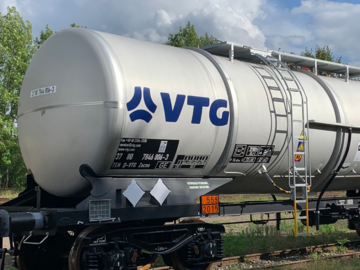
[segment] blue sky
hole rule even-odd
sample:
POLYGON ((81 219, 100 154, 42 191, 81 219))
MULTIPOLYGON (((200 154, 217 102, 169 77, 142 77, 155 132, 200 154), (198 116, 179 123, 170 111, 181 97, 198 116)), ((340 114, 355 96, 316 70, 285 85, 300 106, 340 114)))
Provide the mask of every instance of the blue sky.
POLYGON ((47 24, 53 29, 57 31, 68 27, 73 22, 88 28, 155 42, 166 42, 168 34, 177 31, 180 26, 185 26, 188 20, 194 25, 199 35, 207 32, 222 40, 230 41, 262 49, 279 50, 299 54, 306 48, 313 48, 317 45, 322 46, 329 45, 336 57, 342 56, 344 63, 360 66, 359 46, 360 42, 360 0, 223 0, 184 0, 180 1, 160 0, 54 0, 0 0, 0 12, 5 14, 7 6, 16 6, 22 16, 33 24, 33 32, 36 37, 47 24))

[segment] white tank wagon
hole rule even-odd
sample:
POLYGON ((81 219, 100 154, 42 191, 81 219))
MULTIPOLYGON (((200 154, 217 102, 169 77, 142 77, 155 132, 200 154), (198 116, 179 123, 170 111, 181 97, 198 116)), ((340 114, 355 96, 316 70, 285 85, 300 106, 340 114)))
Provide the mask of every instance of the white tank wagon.
MULTIPOLYGON (((276 225, 280 229, 281 213, 292 211, 294 215, 294 231, 296 237, 298 220, 303 222, 309 236, 309 226, 334 223, 339 219, 347 219, 349 228, 360 232, 359 186, 360 138, 360 118, 357 114, 357 105, 360 101, 359 82, 349 80, 349 76, 359 76, 360 68, 282 53, 256 50, 248 47, 225 42, 202 48, 177 48, 84 29, 67 29, 57 33, 42 45, 32 60, 25 76, 20 96, 18 122, 20 147, 28 170, 27 187, 18 197, 0 206, 0 244, 3 237, 10 237, 11 250, 0 248, 1 259, 6 252, 16 257, 14 265, 21 270, 100 270, 123 269, 132 270, 149 269, 156 256, 162 256, 165 264, 177 270, 203 270, 224 256, 221 235, 225 230, 223 224, 207 224, 199 218, 211 215, 267 214, 268 219, 256 222, 263 224, 269 221, 270 213, 276 213, 276 225), (222 203, 217 194, 246 193, 275 193, 281 191, 291 194, 288 199, 259 202, 222 203), (341 79, 316 75, 298 66, 334 72, 344 75, 341 79), (321 198, 324 190, 347 190, 347 198, 321 198), (310 191, 322 191, 317 199, 307 198, 310 191)), ((4 268, 0 260, 0 270, 4 268)))
MULTIPOLYGON (((297 167, 303 167, 307 156, 307 174, 312 176, 312 191, 319 191, 344 152, 346 140, 332 130, 305 130, 302 122, 310 120, 347 126, 360 126, 360 118, 357 112, 360 99, 360 82, 313 75, 309 72, 293 72, 307 98, 307 102, 293 92, 293 114, 289 109, 289 88, 299 88, 293 81, 287 81, 287 86, 274 68, 258 63, 251 63, 208 54, 201 50, 177 48, 84 29, 67 29, 59 32, 44 44, 36 54, 27 71, 21 91, 18 118, 20 147, 27 167, 32 173, 37 183, 47 191, 57 196, 68 197, 78 196, 88 191, 88 182, 79 175, 79 165, 88 163, 96 173, 111 175, 236 176, 235 180, 215 191, 222 193, 274 193, 274 188, 258 171, 264 165, 277 184, 285 189, 289 187, 288 176, 293 164, 289 160, 288 155, 293 156, 297 167), (308 116, 302 116, 301 108, 308 109, 308 116), (308 141, 310 146, 306 153, 300 154, 307 145, 308 141), (294 144, 294 148, 288 147, 289 142, 294 144)), ((359 186, 360 136, 353 133, 350 149, 343 167, 330 187, 333 190, 356 190, 359 186)), ((207 51, 222 54, 221 46, 209 46, 207 51)), ((239 49, 235 46, 235 53, 245 54, 239 49)), ((281 72, 284 77, 289 75, 286 70, 281 72)))

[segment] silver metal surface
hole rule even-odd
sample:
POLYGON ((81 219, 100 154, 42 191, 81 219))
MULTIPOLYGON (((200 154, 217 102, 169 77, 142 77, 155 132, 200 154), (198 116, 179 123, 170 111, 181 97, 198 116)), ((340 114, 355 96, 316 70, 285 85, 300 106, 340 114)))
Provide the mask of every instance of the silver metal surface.
MULTIPOLYGON (((284 62, 304 67, 315 67, 319 70, 345 74, 347 70, 350 77, 359 76, 360 68, 277 52, 259 50, 234 43, 234 62, 231 61, 231 43, 227 42, 206 47, 205 50, 177 48, 84 29, 66 29, 55 34, 37 51, 27 70, 20 94, 18 127, 20 145, 26 166, 32 172, 37 183, 47 191, 57 196, 68 197, 81 196, 91 190, 91 184, 79 174, 79 165, 88 164, 98 174, 123 176, 136 175, 150 178, 155 175, 172 191, 167 200, 173 202, 192 201, 194 196, 208 193, 273 193, 274 189, 265 178, 257 173, 262 163, 251 157, 244 162, 231 161, 238 146, 273 146, 273 152, 266 166, 270 177, 279 176, 276 180, 277 185, 287 187, 288 165, 288 136, 289 124, 287 83, 294 83, 281 79, 274 68, 262 64, 253 53, 260 53, 280 58, 284 62), (119 149, 120 141, 125 138, 147 140, 178 141, 173 158, 151 169, 111 168, 119 149), (226 172, 240 172, 246 175, 232 175, 235 180, 226 182, 217 181, 213 189, 191 190, 176 176, 187 176, 200 179, 204 176, 217 177, 226 177, 226 172), (135 110, 128 111, 127 105, 134 96, 135 87, 148 88, 155 108, 152 112, 142 97, 135 110), (204 166, 184 168, 174 166, 177 159, 183 156, 194 157, 207 157, 204 166), (136 110, 143 110, 150 114, 151 120, 131 120, 130 113, 136 110), (56 86, 56 92, 30 97, 31 91, 49 86, 56 86), (216 126, 210 120, 210 115, 219 119, 228 112, 229 118, 227 124, 216 126), (195 108, 188 97, 204 98, 209 104, 195 108), (181 104, 181 96, 185 99, 177 117, 168 122, 166 116, 177 114, 175 103, 181 104), (210 112, 213 102, 221 100, 226 106, 210 112), (200 122, 193 121, 194 112, 201 107, 200 122), (165 112, 164 94, 168 95, 171 102, 165 112)), ((313 72, 292 70, 307 97, 308 119, 315 119, 319 123, 336 123, 343 126, 360 126, 358 107, 360 103, 360 82, 315 75, 313 72)), ((344 150, 343 130, 315 130, 310 128, 306 135, 312 141, 308 152, 311 156, 312 191, 319 191, 331 172, 336 166, 344 150)), ((339 175, 330 186, 330 190, 359 189, 358 168, 360 161, 354 159, 358 151, 359 134, 354 134, 348 157, 345 162, 349 164, 348 168, 340 171, 339 175)), ((293 119, 303 121, 294 127, 292 148, 298 149, 299 138, 306 120, 301 114, 302 101, 293 99, 293 105, 300 110, 293 113, 293 119)), ((107 192, 113 192, 111 186, 107 186, 107 190, 94 191, 92 197, 101 198, 107 192)), ((279 68, 284 78, 290 78, 286 70, 279 68)), ((297 87, 288 86, 290 92, 295 95, 297 87)), ((141 188, 149 184, 137 181, 141 188)), ((122 179, 126 188, 130 180, 122 179)), ((152 182, 147 192, 156 184, 152 182)), ((147 203, 142 198, 139 203, 147 203)))

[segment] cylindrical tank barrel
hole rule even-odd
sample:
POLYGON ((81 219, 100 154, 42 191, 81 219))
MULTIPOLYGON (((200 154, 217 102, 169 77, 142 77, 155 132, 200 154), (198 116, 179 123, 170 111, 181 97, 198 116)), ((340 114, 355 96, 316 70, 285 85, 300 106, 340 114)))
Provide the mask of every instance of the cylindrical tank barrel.
MULTIPOLYGON (((289 122, 288 103, 273 69, 264 65, 239 61, 230 62, 228 58, 211 55, 201 50, 186 48, 178 48, 85 29, 67 29, 57 33, 43 44, 33 58, 26 73, 20 95, 18 118, 19 140, 25 163, 39 185, 52 194, 65 197, 79 196, 88 190, 89 184, 79 173, 80 164, 89 164, 97 173, 113 175, 139 175, 238 176, 233 181, 217 190, 222 193, 274 193, 273 187, 257 172, 262 164, 266 165, 270 175, 279 181, 278 185, 288 186, 289 158, 302 151, 304 139, 310 144, 311 170, 313 177, 313 191, 319 189, 330 171, 337 163, 346 143, 340 132, 312 129, 308 135, 301 124, 293 126, 294 145, 295 153, 290 153, 288 145, 291 136, 289 122)), ((293 71, 307 95, 308 119, 326 122, 360 125, 360 118, 356 112, 360 99, 359 82, 314 76, 310 72, 304 73, 293 71)), ((343 169, 332 186, 333 189, 356 189, 359 175, 356 168, 360 161, 359 137, 355 134, 343 169)), ((293 115, 294 120, 301 118, 301 113, 294 110, 293 115)), ((298 154, 296 164, 301 167, 302 157, 298 154)))

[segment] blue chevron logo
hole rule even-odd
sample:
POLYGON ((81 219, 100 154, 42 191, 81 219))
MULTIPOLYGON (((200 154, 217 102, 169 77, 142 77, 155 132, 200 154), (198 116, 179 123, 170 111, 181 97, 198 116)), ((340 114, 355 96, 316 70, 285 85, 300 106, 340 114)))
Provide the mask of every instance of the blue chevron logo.
MULTIPOLYGON (((155 113, 157 107, 154 103, 151 97, 150 93, 150 89, 146 87, 144 87, 142 92, 142 88, 137 86, 134 90, 134 94, 131 100, 126 104, 127 108, 128 111, 132 111, 138 107, 141 101, 142 95, 143 94, 145 104, 147 108, 150 112, 155 113)), ((137 120, 143 120, 148 123, 149 123, 152 118, 152 116, 148 111, 139 109, 134 111, 130 113, 130 120, 133 122, 137 120)))

